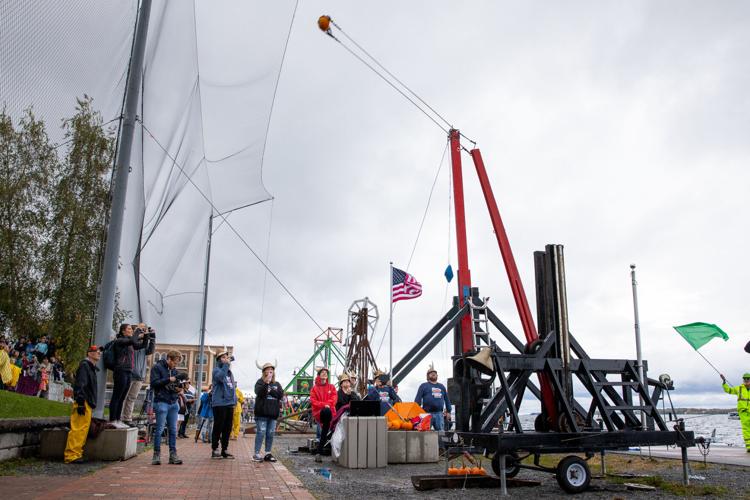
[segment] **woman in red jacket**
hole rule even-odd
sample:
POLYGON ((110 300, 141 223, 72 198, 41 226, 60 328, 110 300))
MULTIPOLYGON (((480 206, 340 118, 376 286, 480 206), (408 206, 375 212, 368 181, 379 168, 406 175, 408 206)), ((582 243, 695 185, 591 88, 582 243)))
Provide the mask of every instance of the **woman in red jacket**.
POLYGON ((312 407, 312 413, 315 420, 321 427, 321 432, 317 452, 315 456, 315 461, 319 462, 323 461, 321 457, 330 428, 330 424, 336 413, 335 407, 337 400, 337 391, 333 384, 328 382, 329 372, 327 368, 324 367, 318 370, 318 375, 315 380, 315 384, 310 393, 310 399, 312 407))

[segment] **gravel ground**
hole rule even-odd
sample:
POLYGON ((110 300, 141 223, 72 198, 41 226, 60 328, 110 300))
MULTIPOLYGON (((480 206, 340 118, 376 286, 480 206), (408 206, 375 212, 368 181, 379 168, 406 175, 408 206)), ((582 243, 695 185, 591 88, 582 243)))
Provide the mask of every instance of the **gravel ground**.
MULTIPOLYGON (((423 475, 442 474, 446 463, 389 465, 386 469, 346 469, 332 462, 331 457, 324 457, 323 464, 316 464, 310 454, 295 454, 291 452, 306 444, 306 437, 287 435, 275 437, 274 451, 287 468, 300 479, 313 495, 321 499, 337 499, 341 498, 360 499, 455 499, 458 495, 456 490, 434 490, 421 492, 414 489, 411 483, 411 475, 423 475), (324 477, 318 472, 321 468, 330 469, 330 480, 324 477)), ((658 499, 691 496, 738 498, 750 498, 750 469, 742 467, 709 464, 705 469, 702 464, 691 463, 692 474, 705 477, 704 480, 693 479, 694 488, 687 493, 676 494, 661 487, 655 491, 645 492, 633 492, 617 482, 625 479, 609 477, 603 478, 595 476, 600 470, 598 458, 593 458, 589 464, 595 477, 592 481, 590 490, 580 495, 581 498, 602 499, 625 498, 641 498, 658 499), (722 486, 727 489, 723 493, 711 487, 722 486)), ((668 483, 682 484, 682 462, 663 459, 652 459, 629 456, 609 455, 607 459, 608 472, 628 473, 653 476, 668 483)), ((520 479, 536 480, 541 482, 540 486, 509 489, 509 495, 520 498, 558 498, 565 495, 552 474, 538 471, 523 470, 516 476, 520 479)), ((500 492, 495 489, 467 489, 460 492, 461 499, 474 499, 497 498, 500 492)))

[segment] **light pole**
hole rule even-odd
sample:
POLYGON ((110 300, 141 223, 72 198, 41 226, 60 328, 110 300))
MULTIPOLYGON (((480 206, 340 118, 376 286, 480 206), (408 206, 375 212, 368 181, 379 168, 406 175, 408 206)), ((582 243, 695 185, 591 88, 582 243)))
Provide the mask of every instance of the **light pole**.
MULTIPOLYGON (((637 362, 636 366, 641 383, 643 384, 644 390, 648 391, 648 385, 644 378, 643 363, 642 358, 640 329, 638 303, 636 274, 635 271, 636 265, 631 263, 630 267, 631 271, 631 278, 633 299, 634 317, 634 324, 636 347, 637 362)), ((641 411, 641 423, 643 428, 645 429, 645 412, 641 411)), ((643 398, 639 394, 640 401, 640 405, 643 406, 643 398)))

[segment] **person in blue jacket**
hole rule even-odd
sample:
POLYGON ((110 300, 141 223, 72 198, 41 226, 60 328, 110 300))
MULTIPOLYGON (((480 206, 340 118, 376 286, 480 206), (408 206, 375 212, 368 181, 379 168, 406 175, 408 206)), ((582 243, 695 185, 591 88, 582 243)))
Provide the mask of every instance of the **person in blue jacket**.
POLYGON ((415 398, 415 402, 431 415, 431 425, 436 431, 444 431, 444 417, 451 412, 451 405, 447 391, 444 385, 438 382, 438 375, 436 370, 431 365, 427 372, 427 382, 421 384, 418 390, 415 398))
POLYGON ((168 432, 169 454, 169 464, 183 464, 177 455, 176 445, 177 423, 177 416, 179 408, 177 401, 178 395, 182 390, 182 386, 179 381, 180 376, 176 368, 181 359, 181 354, 177 351, 169 351, 165 359, 160 360, 153 366, 150 376, 150 385, 154 393, 154 405, 156 416, 156 427, 154 435, 152 465, 161 465, 160 457, 161 437, 166 423, 168 432))
POLYGON ((214 416, 214 423, 212 433, 212 453, 211 458, 220 459, 232 459, 235 457, 227 452, 232 426, 235 406, 237 402, 236 395, 236 383, 229 365, 235 359, 227 352, 222 352, 216 358, 216 363, 212 375, 211 403, 214 416), (219 443, 221 443, 221 453, 218 452, 219 443))
POLYGON ((389 376, 381 371, 377 370, 374 374, 373 386, 370 387, 367 394, 364 399, 371 401, 380 401, 380 414, 385 415, 392 405, 398 402, 401 402, 401 400, 392 387, 387 384, 389 380, 389 376))
POLYGON ((211 441, 210 436, 212 435, 213 417, 213 412, 211 404, 211 386, 209 385, 208 390, 202 393, 199 400, 198 415, 200 419, 198 422, 198 426, 200 430, 200 436, 196 435, 195 439, 197 443, 197 440, 199 436, 204 444, 211 441))

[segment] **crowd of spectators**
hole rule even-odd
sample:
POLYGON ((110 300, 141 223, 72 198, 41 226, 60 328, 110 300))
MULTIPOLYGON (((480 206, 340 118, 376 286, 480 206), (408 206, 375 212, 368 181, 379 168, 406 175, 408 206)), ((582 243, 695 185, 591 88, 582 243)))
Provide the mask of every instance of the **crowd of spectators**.
POLYGON ((45 336, 34 338, 21 337, 16 340, 0 337, 0 390, 6 390, 29 396, 47 398, 51 382, 63 382, 65 378, 65 368, 56 355, 57 347, 54 340, 45 336))

